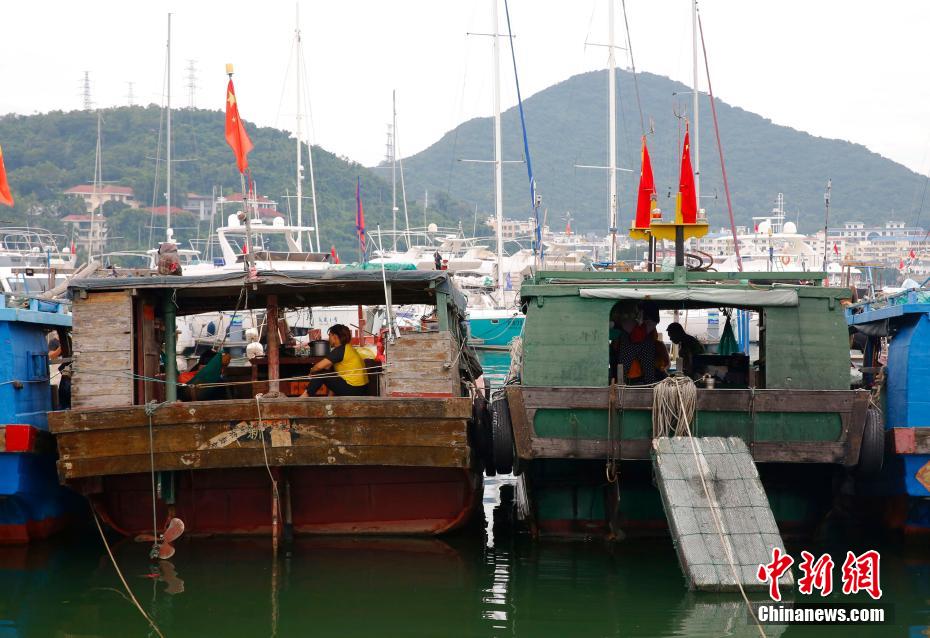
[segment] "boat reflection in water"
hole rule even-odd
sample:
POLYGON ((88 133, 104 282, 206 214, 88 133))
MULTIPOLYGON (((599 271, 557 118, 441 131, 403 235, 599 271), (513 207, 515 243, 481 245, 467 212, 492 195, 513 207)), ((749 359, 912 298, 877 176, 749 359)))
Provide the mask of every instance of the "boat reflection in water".
MULTIPOLYGON (((274 552, 269 538, 203 538, 179 540, 176 557, 153 572, 147 557, 149 546, 126 540, 114 544, 114 553, 137 598, 166 636, 468 636, 758 636, 738 595, 691 594, 686 591, 671 542, 666 538, 610 544, 600 541, 533 541, 512 528, 514 483, 506 477, 487 480, 488 536, 475 529, 441 539, 370 537, 299 537, 274 552)), ((95 535, 77 541, 0 549, 0 636, 154 636, 126 598, 112 566, 95 535)), ((885 600, 894 602, 896 624, 913 627, 914 636, 926 630, 930 555, 925 547, 906 550, 897 545, 882 548, 882 584, 885 600)), ((793 636, 822 635, 823 627, 797 626, 788 633, 793 636)), ((883 634, 872 626, 844 629, 845 636, 883 634)), ((783 627, 765 626, 766 636, 781 636, 783 627)), ((850 602, 840 595, 834 602, 850 602)))

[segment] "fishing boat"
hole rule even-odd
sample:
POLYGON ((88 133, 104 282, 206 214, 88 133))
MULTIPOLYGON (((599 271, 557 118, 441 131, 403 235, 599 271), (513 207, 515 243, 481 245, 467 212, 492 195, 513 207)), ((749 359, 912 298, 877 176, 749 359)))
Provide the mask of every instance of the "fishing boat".
POLYGON ((870 416, 877 424, 876 430, 889 449, 879 479, 863 484, 862 489, 879 510, 882 518, 889 527, 907 532, 930 533, 930 418, 926 396, 929 371, 925 362, 927 345, 930 341, 930 292, 923 286, 850 306, 847 311, 847 318, 857 349, 862 352, 861 366, 862 386, 871 392, 879 409, 870 410, 870 416))
POLYGON ((53 351, 57 364, 62 352, 68 353, 67 337, 71 324, 71 318, 63 304, 2 293, 0 297, 0 433, 0 543, 20 543, 47 537, 63 529, 81 510, 81 499, 58 482, 55 467, 55 445, 49 432, 46 413, 53 408, 53 391, 57 400, 58 384, 50 384, 49 345, 47 334, 55 333, 61 347, 53 351))
POLYGON ((58 442, 60 480, 89 497, 97 513, 115 529, 130 534, 158 532, 167 519, 180 518, 189 534, 281 534, 284 527, 298 534, 440 534, 465 525, 480 498, 483 468, 472 442, 474 387, 481 368, 464 344, 464 300, 445 272, 333 270, 218 274, 198 277, 116 277, 80 280, 72 285, 75 353, 72 408, 49 415, 58 442), (309 368, 323 356, 294 349, 283 320, 284 309, 317 309, 348 304, 367 307, 382 305, 388 320, 380 336, 384 356, 366 355, 367 396, 299 396, 307 388, 309 368), (261 307, 267 316, 262 354, 240 365, 223 365, 217 355, 187 383, 180 383, 173 357, 159 363, 160 351, 172 352, 178 316, 261 307), (392 319, 394 306, 423 303, 436 309, 433 319, 412 330, 400 330, 392 319))
MULTIPOLYGON (((842 302, 850 297, 849 290, 823 287, 819 275, 808 281, 809 273, 739 273, 688 272, 682 266, 671 272, 539 273, 520 290, 527 322, 506 390, 494 400, 496 466, 499 471, 511 467, 525 478, 533 525, 542 533, 587 534, 645 531, 665 526, 657 489, 653 486, 650 460, 654 433, 654 386, 626 384, 619 372, 616 386, 610 382, 609 330, 612 317, 634 312, 646 300, 664 310, 703 308, 744 309, 758 314, 760 329, 759 353, 755 359, 743 352, 699 355, 690 374, 698 383, 693 435, 741 437, 752 453, 780 524, 802 527, 812 524, 830 507, 836 475, 872 464, 883 452, 867 444, 875 433, 867 427, 868 391, 850 389, 848 347, 842 302)), ((677 364, 668 373, 684 371, 677 364)))

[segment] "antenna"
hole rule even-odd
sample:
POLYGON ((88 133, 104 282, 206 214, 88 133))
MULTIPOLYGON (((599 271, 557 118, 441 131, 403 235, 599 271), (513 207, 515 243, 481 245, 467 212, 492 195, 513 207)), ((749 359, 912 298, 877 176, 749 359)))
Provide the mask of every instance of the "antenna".
POLYGON ((188 59, 186 68, 187 74, 186 78, 187 80, 186 87, 188 91, 188 109, 195 109, 195 104, 197 84, 197 70, 196 65, 197 61, 193 59, 188 59))
POLYGON ((134 83, 130 80, 127 84, 127 93, 126 97, 128 102, 128 106, 132 107, 135 105, 134 100, 134 83))
POLYGON ((88 111, 93 109, 93 105, 91 97, 91 89, 89 77, 89 71, 85 71, 84 74, 82 89, 83 109, 88 111))
POLYGON ((827 256, 828 252, 827 245, 828 229, 830 206, 831 201, 832 179, 828 179, 824 193, 825 209, 824 242, 823 264, 822 267, 826 272, 827 262, 827 256))

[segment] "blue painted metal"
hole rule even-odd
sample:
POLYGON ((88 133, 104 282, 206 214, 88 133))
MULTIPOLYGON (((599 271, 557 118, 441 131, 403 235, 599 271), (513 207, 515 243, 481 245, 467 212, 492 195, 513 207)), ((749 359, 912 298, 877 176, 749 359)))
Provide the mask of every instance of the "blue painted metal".
POLYGON ((516 316, 496 318, 468 318, 470 341, 473 345, 506 346, 510 344, 513 339, 522 333, 525 316, 516 316))
MULTIPOLYGON (((0 425, 28 425, 42 432, 48 432, 47 413, 52 407, 46 335, 49 329, 71 326, 71 318, 62 304, 30 300, 27 308, 13 307, 5 295, 0 295, 0 425)), ((34 536, 43 536, 56 528, 81 506, 81 500, 71 491, 59 485, 54 452, 29 452, 0 452, 0 542, 25 541, 34 536)))

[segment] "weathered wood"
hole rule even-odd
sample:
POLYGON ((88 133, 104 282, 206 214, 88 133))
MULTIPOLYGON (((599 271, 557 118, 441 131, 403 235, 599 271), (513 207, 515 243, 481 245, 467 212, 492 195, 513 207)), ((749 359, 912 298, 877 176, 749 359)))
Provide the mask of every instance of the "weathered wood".
POLYGON ((267 357, 268 361, 267 374, 269 389, 270 392, 278 392, 280 388, 279 380, 280 374, 279 357, 280 353, 279 346, 278 315, 278 300, 277 295, 268 295, 267 300, 266 325, 267 343, 267 357))
MULTIPOLYGON (((291 434, 291 447, 329 447, 335 445, 346 447, 375 445, 393 446, 447 447, 467 445, 467 423, 465 419, 354 419, 349 418, 312 421, 282 420, 286 426, 270 428, 272 432, 285 431, 291 434)), ((150 450, 149 428, 145 426, 135 426, 119 429, 64 433, 57 436, 59 455, 62 460, 139 454, 148 454, 150 450)), ((152 448, 156 453, 173 452, 185 452, 211 445, 211 440, 229 431, 235 424, 214 422, 193 424, 152 426, 152 448)), ((246 437, 240 437, 233 445, 247 444, 246 437)), ((256 420, 247 422, 252 427, 259 426, 256 420)), ((271 424, 267 420, 262 422, 267 427, 271 424)))
MULTIPOLYGON (((358 446, 350 448, 330 447, 273 447, 265 443, 269 466, 319 465, 324 466, 346 465, 355 466, 447 467, 469 468, 471 461, 469 447, 413 447, 358 446)), ((161 471, 239 467, 260 467, 265 465, 265 457, 260 442, 254 441, 239 447, 176 453, 155 454, 155 471, 161 471)), ((148 454, 82 459, 59 460, 58 464, 59 474, 63 480, 87 477, 149 472, 150 458, 148 454)))
POLYGON ((385 358, 387 363, 383 378, 383 391, 387 396, 398 394, 404 395, 415 394, 435 395, 440 394, 455 396, 459 395, 460 383, 458 366, 453 365, 458 353, 458 345, 449 332, 427 332, 423 333, 404 333, 392 343, 386 344, 385 358))
MULTIPOLYGON (((411 399, 373 397, 334 397, 330 398, 278 398, 260 400, 262 419, 399 418, 469 418, 471 414, 471 399, 458 397, 437 399, 418 398, 411 399)), ((258 420, 256 400, 248 399, 216 401, 182 402, 159 406, 151 416, 155 425, 227 421, 258 420)), ((55 433, 86 430, 120 428, 135 425, 149 425, 144 405, 88 411, 76 410, 49 412, 50 429, 55 433)))
POLYGON ((519 458, 530 460, 533 456, 532 443, 534 432, 525 407, 523 389, 516 386, 507 386, 505 389, 507 397, 517 454, 519 458))
POLYGON ((72 405, 74 409, 127 405, 133 405, 134 390, 132 376, 132 323, 131 298, 126 291, 114 292, 101 292, 89 294, 86 299, 78 298, 73 301, 73 338, 74 360, 72 380, 72 405))

